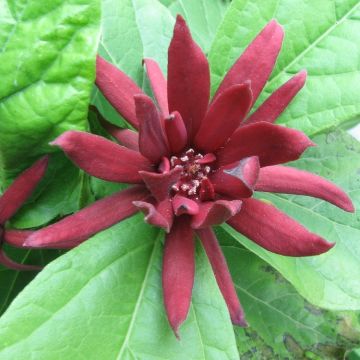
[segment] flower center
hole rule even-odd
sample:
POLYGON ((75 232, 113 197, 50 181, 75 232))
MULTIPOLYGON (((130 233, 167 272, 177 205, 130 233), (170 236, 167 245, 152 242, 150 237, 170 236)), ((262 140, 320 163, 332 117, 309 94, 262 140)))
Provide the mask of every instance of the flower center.
POLYGON ((171 187, 173 191, 183 196, 198 199, 202 184, 202 183, 207 180, 207 177, 212 171, 211 163, 215 162, 216 157, 212 154, 206 154, 205 156, 200 153, 196 153, 193 149, 189 149, 180 156, 172 156, 170 160, 171 169, 181 167, 182 173, 178 182, 171 187))

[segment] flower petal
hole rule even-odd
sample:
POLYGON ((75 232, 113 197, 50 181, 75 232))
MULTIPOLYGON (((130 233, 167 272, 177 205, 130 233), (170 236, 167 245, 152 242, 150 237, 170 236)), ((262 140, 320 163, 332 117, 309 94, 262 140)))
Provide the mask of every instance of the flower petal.
POLYGON ((76 131, 67 131, 61 135, 54 141, 50 144, 59 146, 74 163, 89 174, 104 180, 117 182, 134 183, 141 183, 142 181, 139 170, 152 170, 150 162, 139 153, 117 144, 100 136, 84 132, 76 131))
POLYGON ((24 246, 42 248, 73 248, 93 235, 103 230, 136 213, 139 210, 133 205, 133 201, 141 201, 147 198, 149 195, 148 191, 142 186, 135 186, 119 192, 97 201, 85 208, 72 215, 68 216, 56 223, 50 225, 35 232, 26 239, 24 246))
POLYGON ((170 171, 165 173, 158 173, 141 171, 140 174, 146 186, 154 197, 160 202, 169 197, 170 192, 173 185, 177 183, 180 178, 182 172, 182 168, 175 168, 170 171))
POLYGON ((144 62, 151 87, 154 96, 156 100, 160 110, 162 116, 165 117, 169 115, 168 103, 167 92, 167 82, 157 62, 151 59, 144 59, 144 62))
POLYGON ((187 134, 184 122, 179 112, 175 111, 165 118, 164 122, 165 124, 165 130, 167 137, 170 149, 172 154, 176 154, 181 152, 187 144, 187 134))
POLYGON ((18 271, 39 271, 43 268, 42 267, 33 265, 29 265, 18 263, 9 258, 1 248, 0 249, 0 264, 6 267, 7 268, 18 271))
POLYGON ((185 214, 190 215, 194 215, 198 213, 199 211, 199 206, 197 202, 181 195, 177 194, 172 200, 172 204, 174 211, 175 215, 178 216, 185 214))
POLYGON ((98 121, 104 129, 122 145, 132 150, 139 151, 138 142, 138 133, 129 129, 124 129, 117 127, 119 126, 114 125, 106 120, 95 106, 91 105, 89 108, 96 113, 98 121))
POLYGON ((169 112, 178 111, 181 115, 184 121, 190 142, 196 134, 205 115, 208 106, 210 91, 210 79, 209 66, 206 57, 200 48, 193 40, 190 32, 183 18, 178 14, 176 21, 173 37, 170 44, 168 55, 168 90, 169 112))
POLYGON ((226 303, 229 310, 230 316, 233 324, 245 327, 249 325, 246 323, 244 312, 240 303, 235 289, 232 280, 225 258, 222 252, 212 228, 204 228, 206 229, 197 230, 196 232, 200 239, 204 248, 213 270, 217 283, 226 303))
POLYGON ((279 166, 270 166, 261 169, 258 181, 255 188, 258 191, 293 194, 305 195, 322 199, 331 203, 341 208, 346 211, 354 212, 354 207, 350 199, 347 194, 334 184, 327 180, 317 175, 297 169, 278 165, 279 166))
POLYGON ((224 90, 211 105, 205 117, 202 122, 199 130, 194 140, 195 146, 203 152, 213 152, 222 146, 230 137, 244 119, 250 108, 252 100, 252 95, 249 83, 244 83, 246 84, 235 85, 224 90))
POLYGON ((193 231, 190 226, 188 218, 185 216, 177 218, 170 232, 166 237, 163 260, 162 276, 162 280, 164 299, 164 304, 169 322, 176 336, 179 338, 178 328, 186 318, 189 310, 194 279, 195 264, 194 255, 194 246, 193 231))
POLYGON ((300 224, 273 206, 252 198, 242 200, 244 201, 240 213, 229 220, 228 224, 236 230, 266 249, 274 253, 283 255, 296 257, 317 255, 325 252, 332 248, 334 244, 328 242, 319 236, 310 232, 300 224))
POLYGON ((260 121, 264 121, 274 123, 276 120, 289 104, 295 96, 302 88, 304 86, 306 79, 307 73, 304 69, 294 76, 283 85, 270 95, 259 107, 243 124, 248 124, 255 123, 260 121))
POLYGON ((8 219, 12 217, 30 196, 34 190, 37 185, 45 174, 48 164, 48 158, 49 157, 45 156, 33 164, 32 166, 21 173, 6 190, 0 198, 0 224, 4 224, 8 219))
POLYGON ((213 185, 209 178, 206 177, 201 180, 200 187, 199 195, 202 202, 207 201, 214 200, 215 196, 215 190, 213 185))
POLYGON ((167 199, 162 202, 156 205, 156 206, 149 202, 141 201, 134 201, 133 204, 141 211, 145 214, 144 220, 148 223, 157 227, 163 228, 169 234, 172 224, 173 220, 173 213, 171 203, 169 199, 167 199))
POLYGON ((4 232, 3 237, 4 241, 12 246, 22 248, 24 245, 25 240, 32 234, 34 233, 34 231, 28 230, 27 230, 6 229, 4 232))
POLYGON ((232 85, 244 83, 247 79, 251 81, 251 87, 253 95, 252 104, 254 104, 262 90, 271 73, 281 47, 284 35, 282 27, 275 20, 271 20, 250 44, 228 72, 220 85, 214 97, 213 101, 224 91, 232 85))
POLYGON ((241 208, 242 201, 238 200, 230 200, 232 201, 224 200, 216 200, 218 201, 204 202, 199 204, 199 211, 192 218, 191 226, 195 229, 207 228, 207 227, 221 224, 229 219, 239 212, 241 208))
POLYGON ((212 183, 216 192, 220 194, 229 196, 233 198, 242 198, 251 197, 253 193, 253 189, 258 177, 260 168, 259 161, 257 156, 253 156, 251 157, 245 158, 237 162, 220 168, 210 176, 210 180, 212 183))
POLYGON ((237 161, 250 156, 258 156, 261 167, 283 163, 298 159, 307 148, 315 145, 305 134, 297 130, 278 125, 271 124, 266 122, 260 122, 238 128, 224 148, 217 153, 218 165, 223 166, 237 161))
POLYGON ((143 92, 135 83, 135 82, 124 73, 112 64, 108 62, 100 56, 97 56, 96 67, 96 84, 110 103, 130 124, 136 128, 138 127, 138 121, 135 110, 134 97, 135 94, 142 94, 143 92))
POLYGON ((166 138, 162 122, 157 109, 151 98, 145 95, 135 95, 135 99, 136 113, 140 123, 139 134, 139 147, 141 154, 154 163, 158 163, 163 156, 169 155, 169 152, 166 138))

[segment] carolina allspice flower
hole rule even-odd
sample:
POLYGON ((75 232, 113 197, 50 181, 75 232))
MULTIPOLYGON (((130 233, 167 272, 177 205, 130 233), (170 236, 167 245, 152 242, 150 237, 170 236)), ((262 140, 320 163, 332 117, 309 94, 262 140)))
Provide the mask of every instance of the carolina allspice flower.
POLYGON ((211 226, 226 222, 235 229, 269 251, 288 256, 305 256, 321 254, 334 246, 305 228, 272 205, 253 198, 254 191, 279 192, 312 196, 328 201, 347 211, 354 211, 352 203, 345 193, 329 181, 311 173, 279 165, 299 158, 306 148, 315 145, 302 132, 272 124, 304 85, 307 72, 301 71, 273 93, 256 111, 249 115, 249 111, 261 92, 273 68, 283 40, 283 28, 275 21, 271 21, 252 42, 226 75, 213 98, 210 101, 210 78, 208 62, 200 47, 194 42, 184 19, 178 16, 168 53, 168 80, 165 79, 157 63, 151 59, 143 60, 157 105, 125 74, 102 58, 98 56, 96 83, 111 104, 138 131, 119 129, 106 122, 105 127, 121 145, 96 135, 77 131, 67 131, 53 142, 63 150, 72 161, 89 174, 105 180, 136 185, 100 200, 80 211, 31 235, 24 244, 34 247, 67 248, 75 246, 94 234, 141 210, 147 222, 166 230, 162 276, 165 309, 171 326, 177 336, 179 327, 186 318, 189 310, 194 279, 194 237, 198 236, 206 252, 234 324, 246 326, 243 311, 236 294, 226 262, 211 226))
POLYGON ((5 242, 13 246, 22 247, 25 240, 32 232, 25 230, 5 229, 5 224, 18 210, 30 196, 44 175, 48 165, 48 157, 46 156, 36 162, 29 168, 20 174, 6 190, 0 198, 0 264, 8 268, 16 270, 38 270, 42 268, 36 266, 21 264, 14 261, 7 256, 3 249, 3 243, 5 242))

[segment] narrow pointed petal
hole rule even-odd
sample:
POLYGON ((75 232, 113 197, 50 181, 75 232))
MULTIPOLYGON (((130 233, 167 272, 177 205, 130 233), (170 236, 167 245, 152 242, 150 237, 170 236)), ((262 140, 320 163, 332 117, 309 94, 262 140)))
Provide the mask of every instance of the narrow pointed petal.
POLYGON ((252 100, 252 95, 249 83, 244 84, 235 85, 228 88, 212 103, 203 121, 194 141, 196 147, 203 152, 213 152, 222 146, 230 137, 244 119, 250 108, 252 100))
POLYGON ((246 157, 258 155, 261 167, 283 163, 298 159, 307 148, 315 145, 305 134, 298 130, 287 128, 283 126, 271 124, 266 122, 261 122, 241 127, 236 131, 224 148, 217 153, 218 165, 223 166, 240 160, 246 157))
POLYGON ((154 197, 160 202, 169 197, 172 186, 178 182, 180 178, 182 172, 182 168, 175 168, 170 171, 165 173, 158 173, 141 171, 140 174, 146 186, 154 197))
POLYGON ((264 248, 274 253, 287 256, 294 256, 296 257, 318 255, 327 251, 335 245, 328 242, 319 236, 310 232, 300 224, 273 206, 264 202, 251 198, 249 199, 244 199, 240 213, 229 220, 228 223, 233 228, 264 248))
POLYGON ((29 265, 18 263, 9 258, 1 248, 0 249, 0 264, 7 268, 18 271, 39 271, 43 268, 39 266, 29 265))
POLYGON ((113 225, 139 211, 133 204, 134 201, 144 201, 149 195, 148 191, 142 186, 135 186, 119 192, 97 201, 85 208, 72 215, 68 216, 56 223, 50 225, 35 232, 26 239, 24 246, 43 248, 71 248, 78 245, 93 235, 113 225))
POLYGON ((134 95, 144 93, 135 83, 135 82, 124 73, 113 65, 101 57, 97 55, 96 68, 96 84, 113 107, 133 126, 137 129, 139 124, 136 116, 134 100, 134 95))
POLYGON ((35 189, 35 188, 45 174, 48 164, 48 157, 46 156, 36 162, 29 168, 20 174, 7 189, 0 198, 0 224, 4 224, 9 218, 11 218, 24 203, 28 199, 35 189))
POLYGON ((282 27, 274 20, 271 20, 250 44, 228 72, 220 85, 214 97, 214 100, 224 91, 232 85, 244 83, 247 79, 251 81, 251 87, 253 95, 252 104, 254 104, 262 90, 271 73, 282 45, 284 34, 282 27))
POLYGON ((148 223, 157 227, 163 228, 167 233, 169 233, 172 225, 173 217, 172 207, 170 201, 165 200, 156 206, 149 202, 141 201, 134 201, 133 204, 141 211, 145 214, 144 220, 148 223))
POLYGON ((185 321, 189 310, 194 279, 195 264, 194 255, 194 234, 185 215, 176 219, 170 233, 166 237, 164 249, 162 276, 162 280, 164 303, 169 322, 176 336, 179 338, 178 328, 185 321))
POLYGON ((186 197, 176 194, 178 195, 175 195, 172 201, 172 203, 175 215, 178 216, 185 214, 190 215, 194 215, 198 214, 199 210, 199 206, 197 202, 186 197))
POLYGON ((214 200, 215 196, 215 191, 214 187, 212 183, 208 178, 204 178, 201 182, 200 186, 200 190, 199 194, 200 196, 200 200, 204 202, 205 201, 209 201, 214 200))
POLYGON ((186 127, 189 141, 191 141, 196 134, 205 115, 208 106, 210 91, 210 75, 208 62, 205 55, 200 48, 194 41, 184 19, 178 14, 176 21, 173 37, 170 44, 168 55, 168 90, 169 112, 177 111, 181 114, 186 127))
POLYGON ((304 85, 306 80, 307 73, 304 69, 294 76, 283 85, 270 95, 259 107, 243 124, 248 124, 255 123, 260 121, 264 121, 274 123, 279 116, 286 108, 299 91, 301 90, 304 85))
POLYGON ((95 106, 90 106, 90 109, 97 114, 98 120, 104 129, 122 145, 132 150, 139 151, 138 142, 138 133, 129 129, 123 129, 116 126, 106 120, 98 110, 95 106))
POLYGON ((212 163, 216 161, 216 158, 215 154, 211 153, 209 153, 205 155, 200 159, 195 161, 199 164, 201 164, 203 165, 212 163))
POLYGON ((187 144, 187 134, 184 122, 179 112, 175 111, 164 119, 165 129, 170 149, 172 154, 176 154, 181 152, 187 144))
POLYGON ((152 91, 160 110, 162 116, 165 117, 169 115, 168 103, 167 92, 167 82, 157 62, 151 59, 144 59, 144 62, 152 91))
POLYGON ((139 170, 152 170, 150 162, 139 153, 117 144, 100 136, 84 132, 76 131, 67 131, 61 135, 54 141, 50 144, 59 146, 75 164, 89 174, 104 180, 117 182, 132 183, 141 183, 142 181, 139 170))
POLYGON ((294 168, 282 166, 270 166, 261 169, 259 178, 255 188, 258 191, 281 193, 304 195, 322 199, 331 203, 348 212, 354 212, 354 207, 350 199, 344 191, 331 182, 317 175, 294 168))
POLYGON ((135 98, 136 113, 140 123, 139 134, 139 147, 141 154, 154 163, 158 163, 163 156, 168 156, 169 152, 166 138, 162 122, 157 109, 151 98, 145 95, 136 95, 135 98))
POLYGON ((224 200, 218 200, 214 202, 207 202, 199 204, 199 211, 192 218, 191 226, 195 229, 207 228, 207 227, 221 224, 238 213, 241 208, 242 201, 238 200, 230 200, 232 201, 224 200))
POLYGON ((216 192, 220 194, 229 196, 232 198, 244 198, 252 196, 254 187, 258 177, 260 168, 259 161, 257 156, 254 156, 245 158, 237 162, 220 168, 210 176, 210 180, 212 183, 216 192))
POLYGON ((196 231, 204 248, 213 270, 217 283, 227 305, 230 315, 233 324, 245 327, 249 326, 246 322, 244 312, 240 303, 235 289, 232 280, 225 258, 222 252, 212 228, 207 228, 196 231))
POLYGON ((3 238, 5 242, 12 246, 21 248, 24 247, 24 243, 25 241, 30 235, 34 233, 34 231, 29 230, 25 230, 5 229, 4 232, 3 238))

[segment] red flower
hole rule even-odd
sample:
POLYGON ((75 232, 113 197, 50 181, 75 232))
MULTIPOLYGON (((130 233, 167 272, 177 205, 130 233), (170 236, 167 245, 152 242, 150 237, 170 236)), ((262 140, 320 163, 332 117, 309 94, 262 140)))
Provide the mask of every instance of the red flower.
POLYGON ((250 116, 249 111, 261 92, 272 70, 282 43, 283 30, 275 21, 271 21, 248 47, 226 75, 214 97, 209 103, 210 76, 207 59, 199 47, 193 40, 184 20, 178 16, 169 50, 167 82, 155 61, 148 59, 144 61, 157 105, 124 73, 100 57, 97 60, 97 85, 117 111, 140 132, 119 129, 108 123, 103 124, 120 145, 99 136, 77 131, 67 131, 52 143, 61 147, 70 159, 89 174, 108 181, 123 182, 136 185, 99 201, 73 215, 34 233, 26 240, 26 245, 36 247, 73 247, 94 234, 141 210, 146 214, 145 219, 148 223, 163 228, 167 233, 164 250, 163 271, 164 302, 170 324, 176 334, 180 325, 186 318, 189 308, 194 277, 194 236, 198 235, 207 254, 234 324, 245 326, 246 322, 224 258, 211 226, 226 222, 269 251, 288 256, 304 256, 320 254, 334 246, 309 231, 270 204, 252 198, 253 191, 267 191, 306 195, 324 199, 347 211, 353 211, 353 206, 347 195, 333 184, 313 174, 280 165, 299 158, 305 149, 314 145, 302 132, 272 124, 304 84, 307 72, 302 71, 277 90, 250 116))
POLYGON ((45 173, 48 163, 48 157, 43 157, 18 176, 0 198, 0 264, 15 270, 38 270, 41 268, 37 266, 26 265, 17 263, 9 258, 5 253, 2 247, 4 242, 17 247, 22 247, 25 240, 33 231, 19 230, 8 230, 4 228, 6 223, 17 211, 29 197, 45 173))

